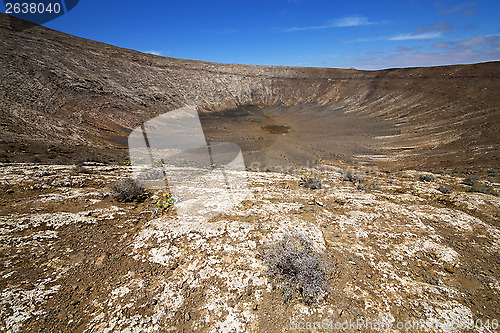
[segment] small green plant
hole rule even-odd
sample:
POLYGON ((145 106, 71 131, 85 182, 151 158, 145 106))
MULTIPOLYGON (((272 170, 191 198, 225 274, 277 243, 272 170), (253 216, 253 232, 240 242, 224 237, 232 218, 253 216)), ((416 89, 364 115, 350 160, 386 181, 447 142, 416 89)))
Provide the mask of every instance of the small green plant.
POLYGON ((165 211, 166 210, 173 204, 173 198, 171 194, 169 193, 165 193, 161 196, 163 197, 157 201, 156 204, 159 210, 165 211))
POLYGON ((129 161, 125 161, 124 160, 123 165, 127 166, 131 166, 131 164, 132 166, 131 161, 127 160, 129 161))

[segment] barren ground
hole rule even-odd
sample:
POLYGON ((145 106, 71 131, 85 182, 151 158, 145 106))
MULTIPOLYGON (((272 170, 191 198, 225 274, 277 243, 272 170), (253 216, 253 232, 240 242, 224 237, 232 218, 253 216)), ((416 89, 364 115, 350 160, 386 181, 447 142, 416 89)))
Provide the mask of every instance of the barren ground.
MULTIPOLYGON (((420 320, 429 325, 436 319, 443 324, 459 324, 469 320, 500 319, 499 293, 500 253, 500 199, 495 195, 467 192, 470 187, 461 183, 466 175, 449 172, 434 174, 435 180, 430 182, 419 181, 420 172, 364 169, 364 184, 378 184, 370 190, 359 190, 353 183, 343 180, 342 170, 333 166, 316 174, 323 182, 323 189, 313 190, 299 186, 298 176, 272 172, 248 172, 249 184, 254 197, 207 221, 186 223, 178 219, 174 207, 161 216, 152 216, 156 192, 143 203, 117 203, 107 195, 109 184, 129 174, 129 167, 87 165, 88 173, 76 173, 71 166, 13 164, 1 166, 0 181, 2 194, 1 203, 1 243, 0 302, 1 331, 165 331, 232 332, 255 331, 278 332, 291 330, 290 320, 315 322, 326 319, 341 323, 347 320, 387 318, 395 321, 420 320), (315 305, 304 305, 298 297, 285 304, 279 291, 271 288, 260 253, 262 246, 277 239, 286 231, 303 233, 311 239, 318 250, 329 254, 335 269, 329 273, 330 292, 315 305), (451 194, 443 194, 436 189, 440 185, 450 188, 451 194)), ((478 181, 482 184, 500 189, 498 174, 491 173, 478 181)), ((493 332, 497 330, 482 328, 474 331, 493 332)), ((442 331, 453 332, 457 329, 442 327, 442 331)))

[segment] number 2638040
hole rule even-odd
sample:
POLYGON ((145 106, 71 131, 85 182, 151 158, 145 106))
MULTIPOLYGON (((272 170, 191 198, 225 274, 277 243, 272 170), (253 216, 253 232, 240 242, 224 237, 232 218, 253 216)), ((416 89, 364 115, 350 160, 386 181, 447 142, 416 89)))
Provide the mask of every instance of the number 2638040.
POLYGON ((46 4, 42 3, 5 3, 5 7, 6 9, 5 14, 36 14, 53 13, 57 14, 61 12, 61 4, 56 2, 57 3, 50 3, 46 4))

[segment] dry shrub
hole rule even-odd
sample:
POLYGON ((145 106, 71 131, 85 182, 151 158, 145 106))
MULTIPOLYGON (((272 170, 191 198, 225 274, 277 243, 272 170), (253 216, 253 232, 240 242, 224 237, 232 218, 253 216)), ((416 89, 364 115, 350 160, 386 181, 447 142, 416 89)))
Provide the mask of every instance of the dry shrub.
POLYGON ((300 178, 300 186, 303 186, 310 189, 320 189, 322 188, 322 184, 321 180, 315 177, 308 175, 302 175, 300 178))
POLYGON ((121 180, 111 186, 110 191, 111 189, 111 195, 115 200, 123 202, 140 201, 144 200, 145 193, 143 188, 137 185, 135 181, 129 177, 125 179, 121 180))
POLYGON ((268 267, 267 273, 274 287, 280 288, 285 302, 289 301, 294 295, 301 296, 306 304, 311 304, 316 302, 329 291, 326 270, 331 267, 326 264, 325 256, 315 250, 313 244, 306 236, 300 235, 291 235, 286 232, 281 239, 264 249, 262 256, 264 261, 268 267))
POLYGON ((353 171, 354 170, 349 169, 343 173, 343 180, 345 181, 349 181, 354 183, 358 182, 362 182, 364 177, 363 176, 361 173, 353 171))
POLYGON ((419 180, 425 182, 430 182, 435 180, 434 176, 430 174, 420 174, 419 176, 419 180))

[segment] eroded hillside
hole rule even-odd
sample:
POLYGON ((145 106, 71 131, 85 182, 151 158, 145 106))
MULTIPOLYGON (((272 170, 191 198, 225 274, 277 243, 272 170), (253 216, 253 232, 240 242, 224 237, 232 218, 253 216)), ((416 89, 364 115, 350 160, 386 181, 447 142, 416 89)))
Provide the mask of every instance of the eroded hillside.
POLYGON ((2 14, 0 18, 0 80, 1 144, 4 161, 24 160, 34 154, 52 159, 60 155, 71 158, 85 153, 100 154, 102 160, 127 158, 126 138, 132 129, 150 118, 184 105, 198 105, 201 116, 216 113, 218 126, 209 118, 205 124, 209 138, 221 137, 243 145, 245 157, 264 164, 287 163, 303 165, 304 161, 329 160, 383 162, 422 166, 445 165, 498 165, 497 135, 499 119, 500 64, 496 62, 474 65, 368 71, 314 68, 255 66, 219 64, 160 57, 82 39, 38 26, 23 30, 23 21, 9 20, 2 14), (271 133, 264 128, 269 125, 289 126, 289 133, 271 133), (235 117, 242 109, 250 116, 239 116, 239 127, 234 125, 235 117), (258 142, 245 142, 253 138, 258 142))

